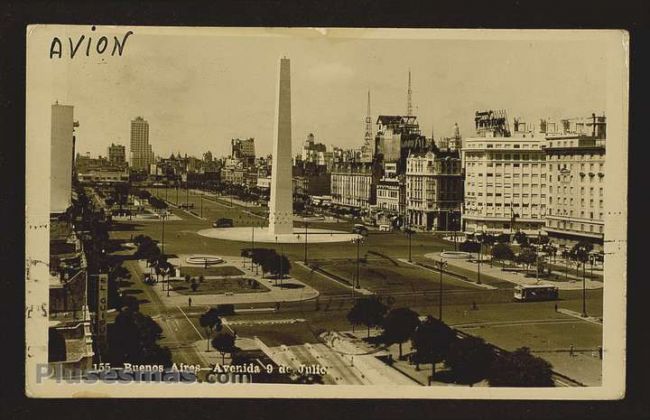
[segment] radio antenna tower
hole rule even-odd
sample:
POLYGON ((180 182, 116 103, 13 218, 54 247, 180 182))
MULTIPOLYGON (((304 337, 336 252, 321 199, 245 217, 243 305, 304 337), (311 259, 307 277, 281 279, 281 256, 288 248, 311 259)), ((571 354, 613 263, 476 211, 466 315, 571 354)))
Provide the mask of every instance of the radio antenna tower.
POLYGON ((364 145, 362 149, 362 162, 371 162, 373 158, 374 153, 372 129, 371 107, 370 104, 370 91, 368 91, 367 98, 367 114, 365 120, 365 128, 364 145))
POLYGON ((407 102, 407 116, 412 116, 413 114, 412 103, 412 99, 411 78, 411 72, 409 68, 408 75, 408 81, 407 102))
POLYGON ((372 127, 371 108, 370 91, 368 91, 367 98, 367 114, 365 120, 366 128, 365 133, 365 137, 366 141, 368 141, 372 139, 372 127))

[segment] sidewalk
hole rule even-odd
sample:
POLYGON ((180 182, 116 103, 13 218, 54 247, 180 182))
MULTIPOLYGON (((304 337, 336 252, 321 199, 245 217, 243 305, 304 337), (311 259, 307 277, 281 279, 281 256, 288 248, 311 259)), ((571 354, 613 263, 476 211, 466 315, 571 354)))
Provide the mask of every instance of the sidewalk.
MULTIPOLYGON (((481 263, 481 273, 488 275, 501 280, 520 285, 530 285, 541 284, 557 286, 561 290, 582 290, 582 281, 573 280, 565 281, 553 281, 546 278, 538 281, 534 278, 525 277, 523 273, 511 272, 503 271, 500 266, 495 262, 491 267, 488 261, 481 263)), ((449 265, 475 272, 477 271, 477 263, 462 259, 444 259, 449 265)), ((603 282, 590 280, 587 279, 585 283, 586 289, 599 289, 603 288, 603 282)), ((438 261, 442 258, 439 252, 426 254, 423 257, 438 261)))

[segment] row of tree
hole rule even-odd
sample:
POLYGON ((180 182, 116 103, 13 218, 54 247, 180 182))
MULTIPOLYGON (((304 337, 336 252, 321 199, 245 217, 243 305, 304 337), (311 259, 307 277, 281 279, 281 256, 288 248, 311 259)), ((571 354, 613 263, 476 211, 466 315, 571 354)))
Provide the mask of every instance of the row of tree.
POLYGON ((382 327, 382 332, 377 341, 387 344, 399 344, 399 358, 403 359, 402 344, 410 340, 413 351, 410 355, 411 361, 415 363, 418 370, 420 364, 430 363, 434 373, 436 363, 443 362, 452 373, 456 382, 466 384, 472 384, 487 378, 491 386, 553 386, 551 365, 542 359, 532 355, 527 348, 521 348, 513 352, 499 352, 480 338, 469 336, 462 338, 450 327, 438 319, 428 315, 423 321, 415 311, 408 308, 397 308, 391 309, 378 298, 366 298, 358 300, 348 314, 348 319, 352 325, 366 325, 370 337, 370 327, 382 327))
POLYGON ((222 355, 222 363, 225 363, 225 355, 234 353, 237 349, 235 345, 236 338, 233 334, 223 331, 223 321, 221 320, 221 316, 229 314, 231 310, 230 308, 216 306, 216 308, 211 308, 209 309, 199 317, 199 324, 206 330, 207 344, 207 351, 210 351, 210 345, 222 355), (217 333, 213 338, 213 332, 217 333))
POLYGON ((245 248, 241 250, 241 257, 252 258, 252 263, 258 266, 262 269, 263 275, 269 274, 275 278, 277 285, 277 280, 282 279, 290 273, 292 267, 288 258, 282 254, 278 254, 275 249, 263 248, 245 248))
POLYGON ((139 311, 139 305, 136 298, 129 296, 124 299, 124 305, 117 315, 113 324, 109 324, 108 333, 108 360, 117 366, 126 362, 130 363, 171 366, 171 351, 166 347, 159 346, 158 342, 162 334, 162 329, 150 316, 143 314, 139 311))

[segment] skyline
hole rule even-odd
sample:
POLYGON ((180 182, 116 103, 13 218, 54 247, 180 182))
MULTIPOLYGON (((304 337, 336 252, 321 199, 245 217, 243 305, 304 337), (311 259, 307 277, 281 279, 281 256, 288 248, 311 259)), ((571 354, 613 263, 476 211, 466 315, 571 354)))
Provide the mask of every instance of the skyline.
POLYGON ((129 152, 130 121, 140 115, 150 123, 150 142, 156 155, 165 157, 178 152, 199 157, 208 150, 216 156, 229 155, 231 138, 255 138, 258 155, 271 154, 275 89, 275 64, 281 55, 292 59, 293 109, 293 154, 298 153, 308 133, 314 133, 316 141, 346 149, 363 146, 368 89, 371 93, 373 128, 378 115, 406 114, 408 73, 411 69, 414 108, 423 134, 430 138, 433 129, 437 138, 451 136, 453 124, 457 122, 463 138, 474 135, 474 111, 490 109, 507 109, 509 118, 520 116, 537 125, 539 118, 569 118, 603 113, 606 108, 606 56, 597 40, 558 41, 550 40, 537 41, 401 39, 341 39, 285 37, 247 37, 140 35, 130 37, 127 53, 121 59, 95 63, 93 58, 51 63, 53 88, 51 102, 73 105, 80 127, 76 129, 77 149, 81 154, 104 155, 110 143, 124 144, 129 152))

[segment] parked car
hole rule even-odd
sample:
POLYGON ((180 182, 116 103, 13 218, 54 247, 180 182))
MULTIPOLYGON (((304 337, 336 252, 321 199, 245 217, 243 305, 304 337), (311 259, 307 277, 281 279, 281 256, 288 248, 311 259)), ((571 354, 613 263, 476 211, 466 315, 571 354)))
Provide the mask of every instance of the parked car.
POLYGON ((228 218, 220 218, 215 221, 212 225, 215 228, 233 227, 234 225, 233 220, 228 218))
POLYGON ((391 226, 387 224, 383 224, 379 226, 379 230, 382 231, 387 232, 391 231, 391 226))
POLYGON ((355 224, 352 230, 352 233, 363 235, 365 235, 364 236, 368 234, 368 228, 365 226, 361 224, 355 224))

